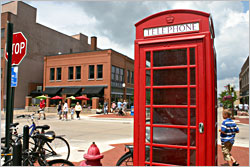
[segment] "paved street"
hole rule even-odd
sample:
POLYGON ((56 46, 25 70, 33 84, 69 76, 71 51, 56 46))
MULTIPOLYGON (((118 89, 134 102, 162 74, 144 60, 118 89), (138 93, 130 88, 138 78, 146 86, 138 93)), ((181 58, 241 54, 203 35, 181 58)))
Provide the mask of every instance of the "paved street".
MULTIPOLYGON (((46 120, 41 120, 37 121, 37 125, 42 125, 47 124, 51 126, 50 130, 55 131, 57 135, 65 135, 65 139, 70 143, 71 152, 70 161, 78 162, 83 160, 83 155, 88 149, 94 141, 102 153, 113 148, 110 144, 124 143, 128 143, 133 142, 133 119, 126 119, 128 118, 123 119, 115 118, 116 119, 108 118, 99 118, 91 117, 88 115, 81 115, 82 119, 80 120, 74 120, 64 121, 58 120, 56 113, 49 113, 46 120)), ((14 119, 13 123, 14 122, 19 122, 21 127, 26 124, 30 124, 25 117, 21 119, 14 119)), ((5 137, 5 121, 2 116, 1 125, 1 135, 5 137)), ((18 130, 22 133, 22 128, 18 130)), ((18 113, 14 115, 19 115, 18 113)))
MULTIPOLYGON (((37 121, 37 125, 42 125, 46 124, 50 125, 50 129, 55 131, 57 135, 65 135, 65 137, 69 143, 71 148, 71 152, 70 161, 77 162, 83 161, 83 156, 86 152, 93 141, 96 143, 102 153, 105 155, 102 161, 104 165, 109 166, 113 166, 118 159, 124 152, 124 144, 120 143, 133 143, 133 118, 116 118, 92 117, 96 115, 82 114, 81 116, 82 120, 74 120, 64 121, 58 120, 56 113, 47 113, 47 120, 41 120, 37 121)), ((245 123, 241 123, 237 118, 236 121, 240 129, 240 133, 236 135, 236 141, 233 149, 233 153, 241 163, 247 166, 249 162, 248 160, 249 144, 249 124, 245 123)), ((220 150, 220 145, 218 145, 218 165, 226 165, 222 158, 222 154, 220 150)), ((4 136, 5 132, 5 122, 4 117, 2 111, 1 130, 1 135, 4 136)), ((31 124, 25 119, 16 119, 15 117, 14 122, 20 122, 20 128, 27 124, 31 124)), ((221 107, 218 111, 218 128, 220 127, 222 120, 221 114, 222 110, 221 107)), ((15 116, 24 113, 21 111, 16 111, 15 116)), ((220 144, 219 132, 218 134, 218 144, 220 144)), ((18 130, 22 133, 22 128, 18 130)), ((249 118, 241 116, 241 118, 249 118)))

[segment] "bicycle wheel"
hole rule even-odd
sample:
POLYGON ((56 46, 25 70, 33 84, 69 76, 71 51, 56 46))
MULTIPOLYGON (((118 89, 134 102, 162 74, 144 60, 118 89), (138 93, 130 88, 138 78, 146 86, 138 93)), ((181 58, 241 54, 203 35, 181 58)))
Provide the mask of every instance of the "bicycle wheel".
POLYGON ((128 152, 124 154, 118 161, 116 165, 117 166, 133 166, 133 154, 130 152, 128 152))
POLYGON ((71 162, 67 160, 63 159, 54 159, 56 160, 52 160, 48 162, 49 166, 73 166, 75 165, 71 162))
POLYGON ((51 142, 46 142, 43 148, 44 148, 45 152, 45 158, 48 160, 59 159, 57 158, 68 160, 70 153, 70 147, 68 143, 64 138, 58 136, 51 142))
MULTIPOLYGON (((6 139, 7 138, 3 137, 1 139, 1 154, 8 153, 6 152, 12 153, 12 152, 14 141, 12 138, 10 141, 9 150, 7 149, 8 150, 2 148, 5 148, 5 143, 6 139)), ((3 157, 5 156, 1 156, 1 160, 3 157)))

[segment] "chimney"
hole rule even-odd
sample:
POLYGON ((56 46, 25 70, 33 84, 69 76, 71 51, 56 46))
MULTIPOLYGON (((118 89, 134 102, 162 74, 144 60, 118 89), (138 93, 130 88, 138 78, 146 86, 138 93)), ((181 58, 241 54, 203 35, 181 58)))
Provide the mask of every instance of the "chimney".
POLYGON ((93 36, 92 38, 91 36, 91 51, 96 51, 97 49, 97 37, 93 36))

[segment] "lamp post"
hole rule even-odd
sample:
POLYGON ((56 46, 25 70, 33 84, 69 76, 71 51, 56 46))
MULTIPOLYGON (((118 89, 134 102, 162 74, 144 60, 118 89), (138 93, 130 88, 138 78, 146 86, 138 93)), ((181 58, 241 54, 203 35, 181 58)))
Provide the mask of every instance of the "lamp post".
POLYGON ((124 90, 123 89, 124 93, 124 97, 123 100, 126 100, 126 95, 125 90, 126 84, 124 83, 123 82, 122 86, 124 90))
POLYGON ((230 89, 231 87, 230 92, 232 96, 232 119, 236 119, 234 117, 234 86, 232 83, 230 86, 230 89))

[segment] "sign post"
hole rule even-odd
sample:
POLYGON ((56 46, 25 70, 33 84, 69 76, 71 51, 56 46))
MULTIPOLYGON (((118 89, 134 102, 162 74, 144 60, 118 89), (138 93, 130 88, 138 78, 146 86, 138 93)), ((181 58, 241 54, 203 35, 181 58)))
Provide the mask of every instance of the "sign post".
MULTIPOLYGON (((10 112, 14 112, 12 111, 11 110, 11 71, 12 53, 12 45, 13 29, 13 25, 12 23, 8 23, 7 34, 7 43, 6 47, 8 55, 9 55, 8 58, 10 61, 8 61, 7 68, 7 84, 6 97, 7 95, 6 104, 6 121, 5 136, 6 138, 5 143, 5 147, 9 149, 10 145, 10 141, 9 143, 11 136, 10 129, 11 115, 14 115, 10 112)), ((5 161, 6 162, 8 161, 10 157, 8 156, 6 156, 5 161)))
MULTIPOLYGON (((10 126, 10 123, 14 122, 13 121, 14 96, 15 88, 16 86, 17 88, 17 82, 18 74, 17 76, 18 67, 17 67, 25 57, 27 50, 27 40, 23 34, 22 32, 13 33, 13 25, 12 23, 8 23, 7 41, 5 57, 8 62, 7 73, 7 89, 6 94, 7 98, 6 105, 6 130, 5 134, 6 138, 5 146, 9 149, 9 141, 11 138, 11 134, 9 130, 10 126), (16 66, 11 68, 11 66, 14 66, 15 64, 16 66)), ((8 159, 8 155, 5 160, 6 162, 8 159)))

